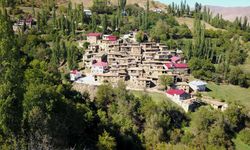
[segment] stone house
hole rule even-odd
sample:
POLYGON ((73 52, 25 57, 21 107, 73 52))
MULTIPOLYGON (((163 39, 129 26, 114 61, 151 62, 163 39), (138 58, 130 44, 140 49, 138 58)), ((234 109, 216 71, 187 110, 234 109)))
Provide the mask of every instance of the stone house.
POLYGON ((87 42, 89 42, 91 44, 97 44, 98 40, 101 39, 102 34, 100 33, 91 33, 87 34, 87 42))
POLYGON ((117 84, 120 79, 121 79, 118 74, 105 73, 103 74, 95 74, 93 75, 95 80, 96 81, 100 83, 108 83, 117 84))

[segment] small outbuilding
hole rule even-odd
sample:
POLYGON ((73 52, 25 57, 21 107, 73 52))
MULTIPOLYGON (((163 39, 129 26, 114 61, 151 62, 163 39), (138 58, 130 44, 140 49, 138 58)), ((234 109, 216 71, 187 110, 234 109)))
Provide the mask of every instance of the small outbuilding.
POLYGON ((189 83, 190 88, 196 92, 199 91, 206 91, 206 87, 207 83, 203 81, 196 80, 189 83))
POLYGON ((82 77, 82 73, 76 70, 72 70, 70 73, 70 81, 75 81, 80 78, 82 77))

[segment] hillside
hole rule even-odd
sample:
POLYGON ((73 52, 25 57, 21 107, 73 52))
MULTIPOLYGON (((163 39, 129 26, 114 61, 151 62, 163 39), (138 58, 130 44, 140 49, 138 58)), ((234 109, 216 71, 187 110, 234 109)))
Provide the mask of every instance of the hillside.
POLYGON ((250 20, 250 6, 246 7, 229 7, 213 6, 208 6, 215 16, 217 13, 222 14, 223 18, 227 20, 233 21, 236 17, 242 17, 247 16, 250 20))
MULTIPOLYGON (((150 9, 160 8, 160 9, 164 10, 166 7, 166 5, 162 3, 158 2, 160 1, 149 0, 151 1, 150 5, 150 9)), ((76 4, 83 3, 85 7, 89 7, 92 6, 93 2, 93 0, 71 0, 73 4, 74 3, 78 3, 76 4)), ((141 7, 145 7, 146 3, 146 0, 127 0, 127 4, 137 4, 141 7)), ((58 0, 58 4, 65 4, 70 0, 58 0)), ((117 0, 110 0, 113 5, 117 5, 117 0)))
MULTIPOLYGON (((194 25, 193 21, 194 23, 194 18, 180 17, 176 17, 176 21, 177 20, 179 24, 185 24, 190 28, 188 29, 193 30, 193 25, 194 25)), ((218 30, 222 30, 223 29, 219 29, 214 27, 207 23, 203 21, 202 20, 202 24, 205 24, 206 29, 218 30)))

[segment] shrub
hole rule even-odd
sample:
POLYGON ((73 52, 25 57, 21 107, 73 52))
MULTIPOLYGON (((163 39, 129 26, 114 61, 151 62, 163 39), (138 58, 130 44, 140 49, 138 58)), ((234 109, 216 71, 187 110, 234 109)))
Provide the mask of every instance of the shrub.
POLYGON ((244 128, 246 129, 241 130, 238 135, 239 139, 243 142, 248 145, 250 145, 250 129, 248 128, 244 128))

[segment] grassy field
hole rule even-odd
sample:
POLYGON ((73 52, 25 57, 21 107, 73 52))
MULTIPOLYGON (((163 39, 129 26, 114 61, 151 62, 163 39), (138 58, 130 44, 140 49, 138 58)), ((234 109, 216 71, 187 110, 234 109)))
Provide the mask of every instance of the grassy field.
POLYGON ((247 88, 242 88, 238 86, 228 85, 217 85, 214 83, 209 83, 207 87, 211 90, 210 92, 206 93, 203 94, 206 95, 207 95, 217 99, 224 100, 227 102, 236 102, 245 106, 250 110, 250 88, 246 89, 247 88))
POLYGON ((172 101, 167 98, 166 95, 158 93, 145 92, 141 91, 131 91, 136 97, 140 97, 144 94, 145 94, 149 95, 152 99, 154 101, 157 103, 159 103, 165 101, 166 101, 174 105, 175 105, 172 101))

